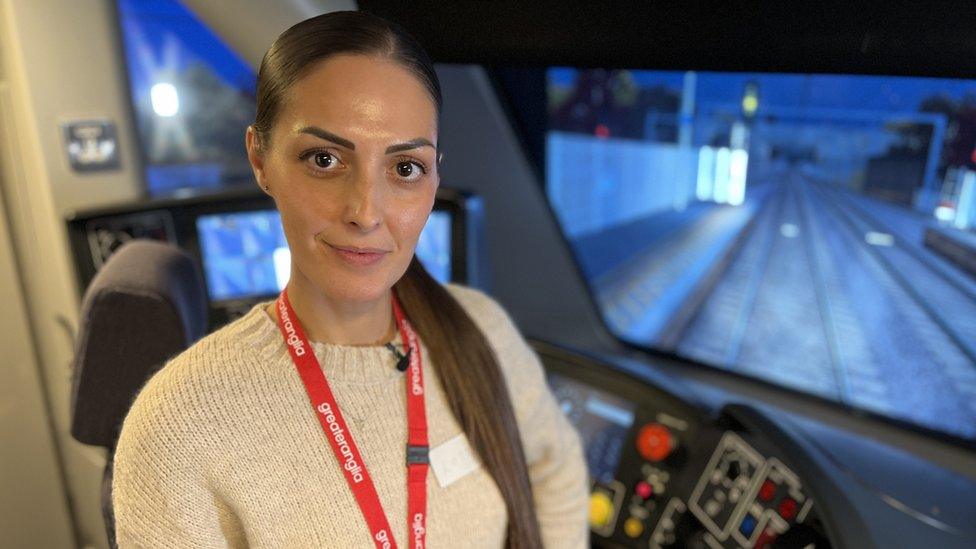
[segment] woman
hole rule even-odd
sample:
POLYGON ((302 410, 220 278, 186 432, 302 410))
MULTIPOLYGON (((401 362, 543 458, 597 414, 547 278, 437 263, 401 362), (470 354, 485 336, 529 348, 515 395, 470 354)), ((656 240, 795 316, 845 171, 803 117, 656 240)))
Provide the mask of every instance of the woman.
POLYGON ((143 389, 126 418, 115 456, 113 498, 119 547, 500 547, 585 547, 587 484, 579 440, 546 387, 541 366, 503 310, 483 293, 456 285, 439 286, 413 256, 416 243, 430 213, 439 182, 438 121, 441 98, 438 80, 424 51, 397 26, 360 12, 336 12, 304 21, 284 32, 268 51, 259 70, 257 118, 246 134, 247 151, 258 184, 277 204, 292 255, 291 277, 282 295, 209 336, 166 365, 143 389))

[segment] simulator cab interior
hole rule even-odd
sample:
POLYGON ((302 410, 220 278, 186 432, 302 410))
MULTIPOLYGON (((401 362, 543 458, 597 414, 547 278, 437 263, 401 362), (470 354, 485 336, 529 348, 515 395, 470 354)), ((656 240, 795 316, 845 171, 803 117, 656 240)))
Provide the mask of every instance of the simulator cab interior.
POLYGON ((416 253, 436 279, 478 287, 502 303, 541 358, 553 393, 583 440, 589 473, 591 543, 605 548, 976 547, 976 68, 976 8, 890 5, 884 12, 786 2, 754 8, 625 4, 327 1, 90 0, 0 1, 0 293, 10 308, 0 340, 6 358, 0 366, 0 535, 10 547, 114 547, 104 479, 119 418, 138 383, 111 369, 114 362, 78 359, 86 339, 82 298, 118 250, 134 239, 175 245, 200 272, 199 325, 188 333, 206 334, 277 294, 288 280, 289 252, 273 202, 254 185, 243 145, 244 128, 253 120, 256 66, 276 34, 301 19, 336 9, 363 9, 402 24, 432 54, 444 92, 442 187, 416 253))

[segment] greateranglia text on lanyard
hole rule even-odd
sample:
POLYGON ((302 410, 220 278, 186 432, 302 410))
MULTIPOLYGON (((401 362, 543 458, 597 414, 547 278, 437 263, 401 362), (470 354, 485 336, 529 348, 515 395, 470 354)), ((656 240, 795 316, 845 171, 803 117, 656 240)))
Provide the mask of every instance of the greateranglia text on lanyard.
MULTIPOLYGON (((377 549, 393 549, 397 547, 374 485, 362 460, 361 455, 345 422, 326 378, 288 299, 286 287, 277 300, 278 324, 293 361, 304 384, 312 406, 357 501, 377 549)), ((406 385, 408 432, 406 455, 407 465, 409 539, 414 549, 424 549, 426 534, 426 479, 429 465, 427 425, 425 409, 421 351, 415 332, 404 316, 394 292, 392 303, 396 322, 409 356, 409 381, 406 385)))

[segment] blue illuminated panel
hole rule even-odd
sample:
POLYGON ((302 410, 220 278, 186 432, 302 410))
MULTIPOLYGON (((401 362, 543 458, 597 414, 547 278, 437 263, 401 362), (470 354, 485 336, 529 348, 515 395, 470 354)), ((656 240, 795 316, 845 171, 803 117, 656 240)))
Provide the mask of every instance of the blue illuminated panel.
MULTIPOLYGON (((274 295, 282 290, 289 279, 291 263, 289 251, 278 212, 274 210, 247 211, 202 216, 197 219, 197 227, 207 286, 211 300, 218 301, 274 295)), ((418 241, 416 254, 433 277, 443 284, 451 280, 451 215, 445 211, 433 211, 418 241)))
POLYGON ((216 301, 262 295, 273 295, 282 289, 287 280, 287 273, 282 268, 283 257, 285 267, 290 267, 290 256, 278 212, 271 210, 267 211, 240 212, 202 216, 196 219, 207 285, 211 299, 216 301))
POLYGON ((224 43, 189 10, 176 0, 117 0, 122 45, 142 156, 145 160, 145 177, 149 194, 154 195, 251 181, 252 176, 242 141, 246 127, 254 119, 256 76, 253 69, 224 43))
POLYGON ((434 211, 430 216, 420 236, 415 253, 427 270, 435 279, 444 284, 451 280, 452 255, 452 217, 447 211, 434 211))

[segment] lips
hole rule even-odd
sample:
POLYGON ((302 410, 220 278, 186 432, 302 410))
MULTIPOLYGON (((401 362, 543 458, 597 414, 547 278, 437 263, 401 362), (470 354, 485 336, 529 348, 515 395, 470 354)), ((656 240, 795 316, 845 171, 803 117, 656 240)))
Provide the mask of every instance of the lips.
POLYGON ((333 245, 329 244, 338 250, 350 252, 363 254, 370 253, 377 253, 382 254, 387 252, 386 250, 375 248, 363 248, 352 246, 343 246, 333 245))
POLYGON ((338 257, 348 264, 359 266, 371 265, 379 261, 387 255, 389 251, 376 248, 369 248, 350 246, 339 246, 328 244, 328 248, 338 257))

